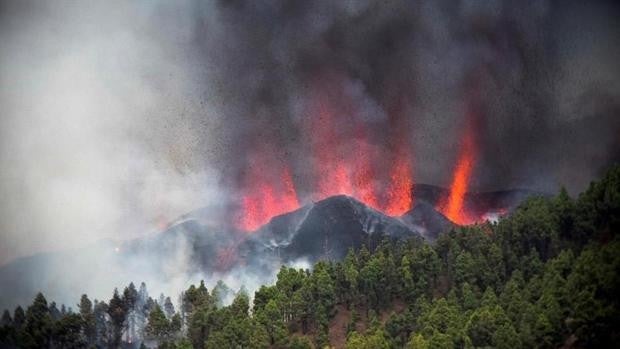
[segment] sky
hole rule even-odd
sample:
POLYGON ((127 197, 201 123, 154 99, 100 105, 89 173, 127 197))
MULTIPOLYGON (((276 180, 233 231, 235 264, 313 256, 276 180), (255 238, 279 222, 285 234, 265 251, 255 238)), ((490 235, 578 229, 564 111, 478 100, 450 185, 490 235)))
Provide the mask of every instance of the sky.
MULTIPOLYGON (((180 215, 201 207, 224 207, 244 191, 243 179, 251 152, 260 147, 291 167, 298 191, 311 195, 313 153, 308 149, 306 121, 317 117, 306 110, 320 92, 329 95, 338 150, 350 146, 352 120, 373 133, 371 145, 379 154, 389 150, 393 134, 388 126, 397 104, 397 119, 404 124, 404 146, 412 157, 414 182, 447 186, 458 153, 459 139, 467 121, 467 107, 473 99, 479 108, 474 130, 478 153, 471 190, 494 190, 518 187, 554 192, 563 184, 575 195, 620 157, 620 82, 619 7, 612 2, 594 1, 371 1, 165 1, 1 1, 0 11, 0 265, 32 253, 84 246, 102 239, 124 239, 152 234, 180 215)), ((389 160, 379 159, 379 168, 389 160)))

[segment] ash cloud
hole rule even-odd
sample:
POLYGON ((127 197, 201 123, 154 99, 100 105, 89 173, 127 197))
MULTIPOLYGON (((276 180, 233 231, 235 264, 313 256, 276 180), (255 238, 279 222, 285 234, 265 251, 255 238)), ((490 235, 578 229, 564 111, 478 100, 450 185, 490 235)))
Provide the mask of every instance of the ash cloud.
MULTIPOLYGON (((5 1, 0 3, 0 264, 34 252, 86 246, 103 238, 122 239, 153 233, 179 215, 200 207, 225 208, 239 193, 251 151, 264 146, 280 161, 293 167, 295 183, 303 197, 312 193, 311 159, 304 124, 310 116, 305 109, 317 91, 327 94, 336 112, 334 129, 343 150, 351 140, 351 120, 366 125, 373 149, 386 153, 394 151, 391 121, 402 127, 412 157, 415 183, 448 185, 467 121, 465 109, 473 96, 480 110, 474 133, 478 150, 471 189, 483 191, 519 187, 553 192, 565 184, 573 194, 580 191, 613 161, 620 161, 620 77, 617 20, 620 10, 611 2, 545 1, 211 1, 186 1, 173 2, 5 1)), ((168 272, 184 273, 191 261, 181 259, 169 262, 168 272)), ((90 288, 107 290, 121 282, 111 275, 90 288)), ((188 275, 179 286, 196 275, 188 275)))
MULTIPOLYGON (((473 186, 476 191, 518 187, 554 192, 563 184, 573 192, 579 191, 620 154, 618 110, 620 87, 619 80, 616 14, 619 7, 610 3, 492 1, 376 2, 303 2, 275 1, 264 3, 235 1, 213 3, 199 9, 208 19, 198 22, 194 34, 202 56, 214 69, 209 81, 214 96, 223 106, 219 109, 235 142, 231 147, 241 158, 256 140, 273 142, 287 151, 279 156, 307 159, 299 124, 305 116, 298 106, 312 97, 312 86, 342 94, 371 118, 361 118, 367 127, 380 134, 379 147, 385 147, 390 134, 380 132, 388 123, 380 119, 393 113, 394 99, 401 98, 404 105, 398 117, 407 119, 416 182, 448 185, 466 120, 465 107, 472 94, 478 95, 481 115, 475 134, 478 151, 473 186), (355 92, 347 91, 347 86, 354 86, 355 92)), ((356 115, 339 115, 335 128, 346 129, 356 115)), ((295 172, 302 175, 311 170, 298 166, 295 172)))

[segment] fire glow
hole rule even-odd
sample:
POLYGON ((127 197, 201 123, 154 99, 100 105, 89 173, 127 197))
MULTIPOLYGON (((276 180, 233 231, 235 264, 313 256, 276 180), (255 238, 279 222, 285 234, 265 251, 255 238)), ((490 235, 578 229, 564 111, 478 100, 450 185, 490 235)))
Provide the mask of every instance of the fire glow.
POLYGON ((470 135, 466 135, 461 148, 461 152, 458 159, 454 173, 448 197, 445 204, 439 207, 440 211, 451 221, 461 225, 474 223, 476 220, 471 218, 466 211, 464 201, 471 175, 474 161, 473 154, 473 142, 470 135))
POLYGON ((236 218, 236 224, 239 229, 246 231, 253 231, 268 221, 271 217, 295 210, 299 207, 299 203, 292 176, 289 168, 275 160, 268 157, 269 152, 258 151, 253 153, 249 160, 250 164, 247 169, 244 180, 245 193, 242 199, 240 209, 236 218), (269 176, 275 167, 280 176, 269 176))
MULTIPOLYGON (((306 107, 300 127, 304 143, 310 156, 306 164, 305 183, 310 183, 310 190, 303 190, 302 199, 296 187, 295 172, 289 161, 276 156, 275 147, 263 146, 251 150, 247 160, 248 165, 242 179, 241 200, 235 219, 235 226, 240 230, 250 232, 269 222, 270 218, 298 209, 301 201, 318 201, 336 195, 352 196, 369 206, 390 216, 401 216, 412 208, 413 162, 407 125, 403 123, 407 116, 398 102, 390 111, 389 147, 379 147, 375 145, 377 136, 367 124, 359 118, 354 102, 332 91, 316 90, 306 107), (342 121, 346 117, 345 128, 342 121)), ((467 123, 464 132, 448 195, 435 208, 453 222, 460 225, 475 223, 479 220, 466 212, 465 198, 475 162, 474 121, 476 112, 470 107, 466 115, 467 123)))
POLYGON ((476 93, 477 89, 473 87, 466 106, 465 125, 460 145, 458 159, 453 174, 448 196, 436 209, 442 213, 453 222, 460 225, 465 225, 472 224, 484 221, 484 217, 479 217, 468 212, 465 199, 469 187, 472 174, 475 163, 476 146, 475 139, 475 131, 479 123, 482 116, 476 93))

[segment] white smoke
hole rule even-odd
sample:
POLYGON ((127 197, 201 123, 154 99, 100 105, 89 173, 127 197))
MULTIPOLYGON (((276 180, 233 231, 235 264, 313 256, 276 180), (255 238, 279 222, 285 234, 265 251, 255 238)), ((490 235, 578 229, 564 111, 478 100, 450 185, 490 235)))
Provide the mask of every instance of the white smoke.
MULTIPOLYGON (((197 87, 196 75, 190 71, 190 53, 180 50, 180 45, 190 45, 189 26, 187 19, 166 20, 167 5, 119 2, 111 3, 58 1, 49 3, 16 1, 3 3, 3 13, 0 22, 0 169, 0 193, 3 199, 0 211, 0 265, 16 257, 42 250, 55 250, 87 245, 103 238, 127 238, 142 235, 188 211, 220 201, 217 172, 209 165, 217 133, 211 126, 218 122, 203 100, 197 87), (162 20, 171 25, 163 29, 162 20)), ((170 9, 189 12, 189 4, 179 4, 170 9)))

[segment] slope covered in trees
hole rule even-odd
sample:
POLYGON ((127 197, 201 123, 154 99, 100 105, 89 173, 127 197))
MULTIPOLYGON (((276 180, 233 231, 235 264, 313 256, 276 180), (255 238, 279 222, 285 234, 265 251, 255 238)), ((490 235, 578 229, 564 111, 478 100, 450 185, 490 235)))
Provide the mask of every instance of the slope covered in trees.
POLYGON ((371 251, 364 247, 357 251, 351 250, 343 261, 321 261, 310 270, 298 270, 283 266, 274 285, 263 286, 251 297, 243 289, 235 293, 219 282, 211 291, 203 284, 191 286, 179 297, 177 310, 169 298, 154 300, 148 296, 145 284, 138 290, 131 284, 121 293, 115 290, 109 302, 92 301, 84 294, 76 311, 58 308, 40 293, 26 310, 19 307, 12 312, 5 311, 1 319, 0 341, 4 347, 45 348, 117 347, 204 348, 316 348, 333 347, 360 348, 492 348, 619 347, 620 241, 616 233, 620 227, 620 167, 615 167, 600 181, 593 184, 574 201, 563 190, 554 198, 533 197, 520 206, 512 216, 497 223, 458 228, 443 235, 432 245, 419 241, 385 241, 371 251), (232 296, 235 300, 225 307, 224 300, 232 296))

